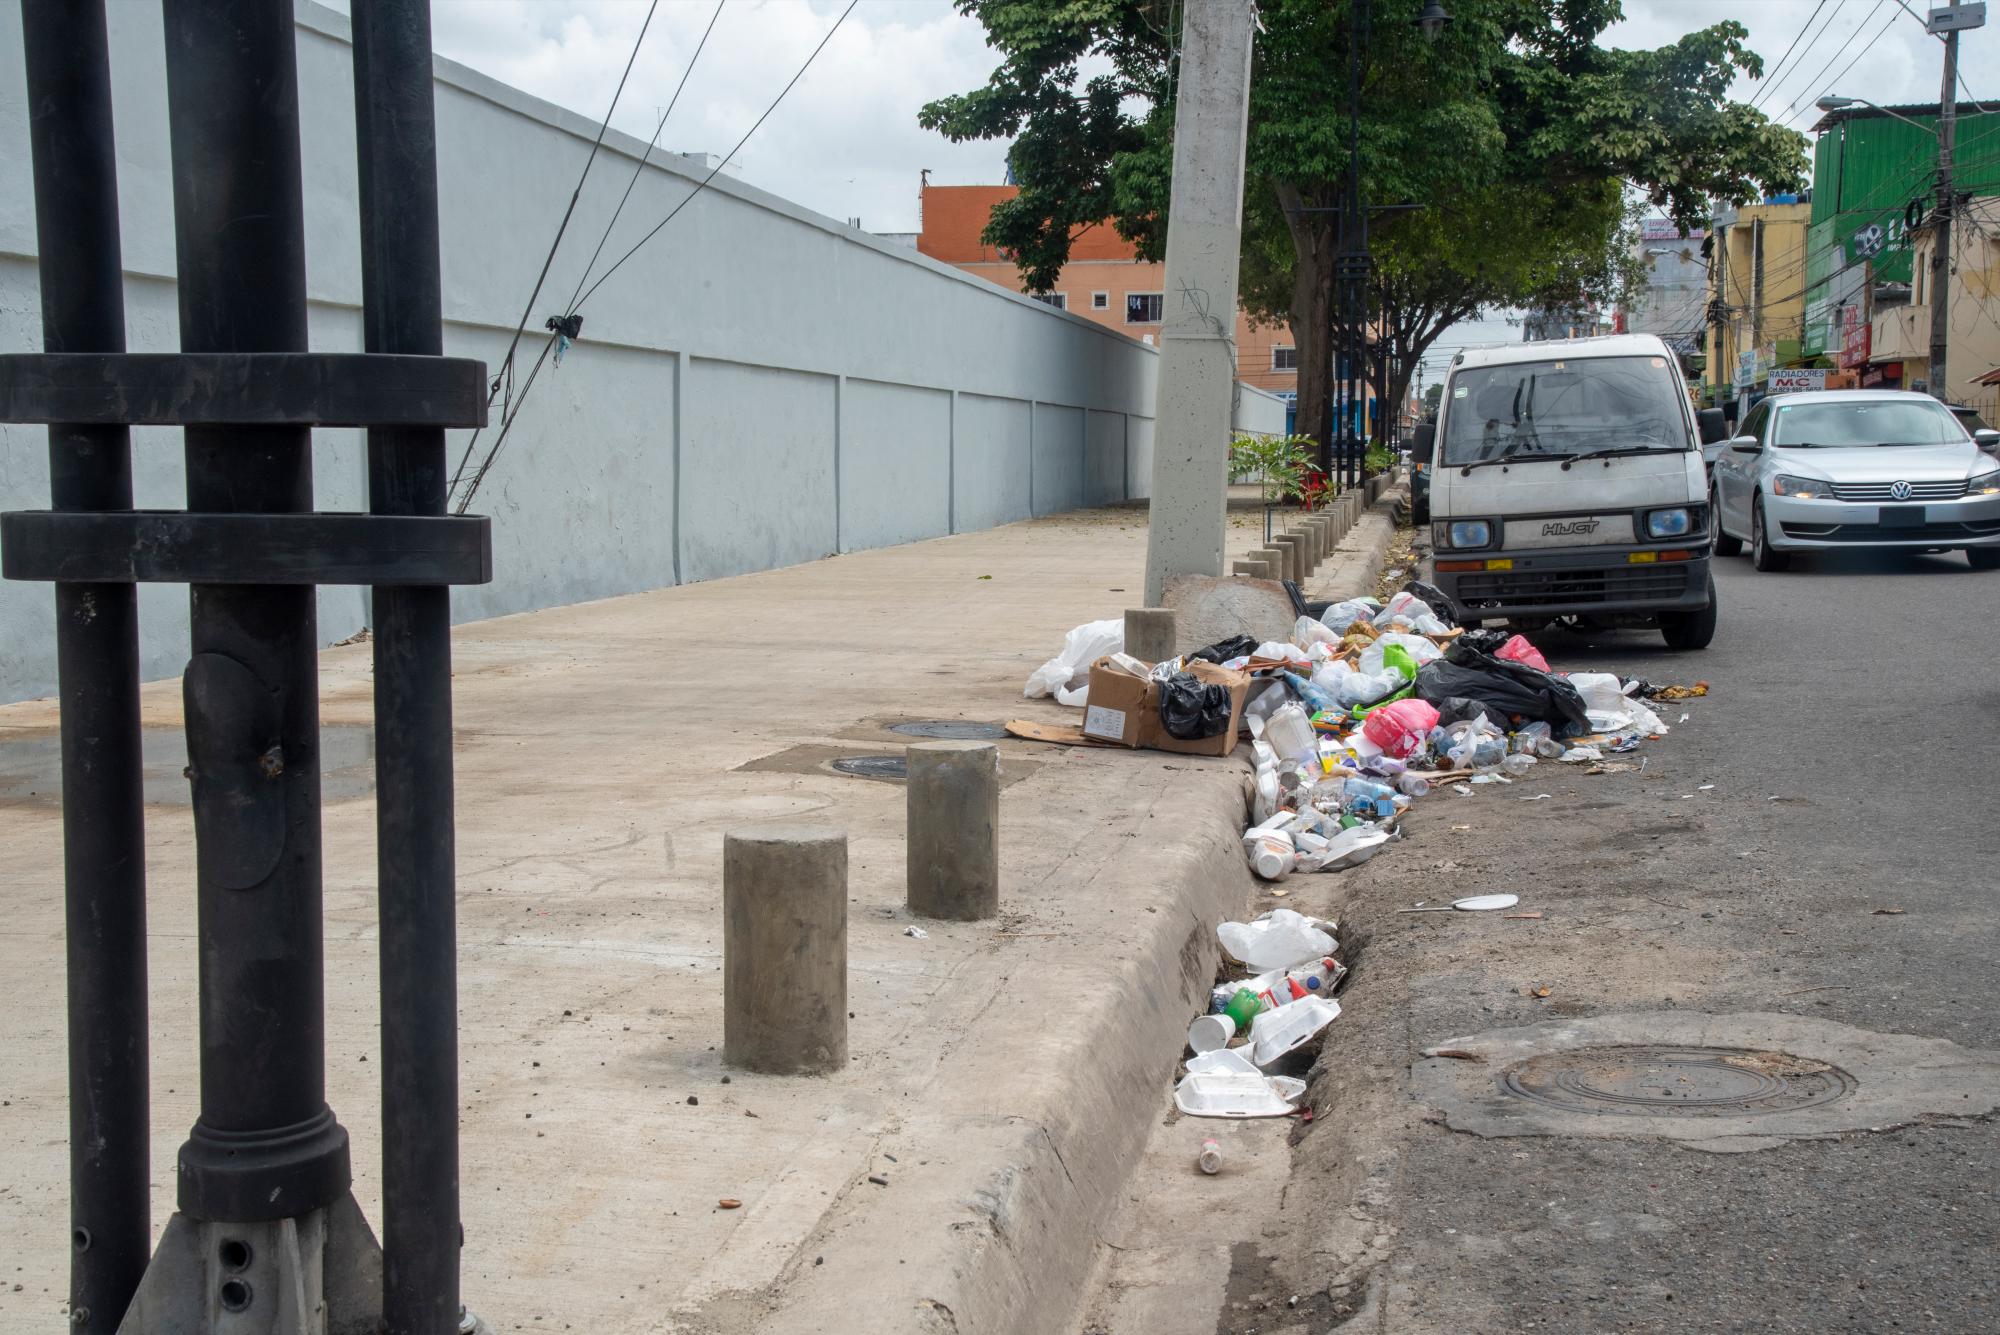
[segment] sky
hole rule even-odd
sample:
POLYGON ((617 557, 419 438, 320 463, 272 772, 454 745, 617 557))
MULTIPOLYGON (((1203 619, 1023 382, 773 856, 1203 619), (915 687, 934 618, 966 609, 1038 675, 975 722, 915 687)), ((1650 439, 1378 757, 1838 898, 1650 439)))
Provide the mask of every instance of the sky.
MULTIPOLYGON (((952 144, 915 124, 925 102, 981 85, 997 63, 976 20, 960 15, 947 0, 861 0, 804 77, 735 158, 743 179, 834 218, 859 217, 867 231, 915 231, 920 171, 942 184, 997 183, 1005 172, 1003 143, 952 144)), ((1740 78, 1734 92, 1801 129, 1816 119, 1812 101, 1829 90, 1882 102, 1938 100, 1940 45, 1890 0, 1627 0, 1626 18, 1607 35, 1614 47, 1651 47, 1725 18, 1742 21, 1769 69, 1806 32, 1767 88, 1740 78)), ((591 118, 602 119, 646 15, 649 0, 433 0, 435 45, 442 55, 591 118)), ((839 17, 846 0, 723 0, 720 17, 660 140, 666 149, 722 153, 735 144, 839 17)), ((712 0, 660 0, 611 123, 643 140, 650 137, 715 9, 712 0)), ((2000 33, 1989 27, 1962 37, 1961 68, 1975 79, 2000 66, 2000 33)), ((2000 99, 2000 79, 1987 74, 1973 94, 2000 99)))

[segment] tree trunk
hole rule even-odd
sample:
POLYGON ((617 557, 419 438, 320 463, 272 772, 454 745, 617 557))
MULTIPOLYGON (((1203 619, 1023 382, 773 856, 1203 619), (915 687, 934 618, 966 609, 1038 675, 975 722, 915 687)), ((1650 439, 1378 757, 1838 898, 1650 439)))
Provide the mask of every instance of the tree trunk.
POLYGON ((1333 374, 1331 341, 1337 268, 1338 228, 1331 213, 1305 213, 1306 200, 1296 186, 1279 181, 1274 187, 1294 243, 1296 258, 1291 315, 1298 371, 1295 433, 1310 437, 1318 443, 1317 468, 1330 474, 1330 443, 1327 437, 1333 374))

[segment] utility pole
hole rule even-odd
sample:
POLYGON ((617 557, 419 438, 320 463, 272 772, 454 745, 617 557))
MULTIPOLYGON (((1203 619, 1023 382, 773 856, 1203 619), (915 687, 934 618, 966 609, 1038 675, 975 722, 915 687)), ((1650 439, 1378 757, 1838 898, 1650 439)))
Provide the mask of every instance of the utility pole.
MULTIPOLYGON (((1948 401, 1947 356, 1954 186, 1953 159, 1959 29, 1948 22, 1943 33, 1944 52, 1938 137, 1937 198, 1930 288, 1931 320, 1928 378, 1930 393, 1941 401, 1948 401)), ((1949 0, 1949 9, 1958 9, 1959 0, 1949 0)))
POLYGON ((1223 572, 1228 454, 1236 368, 1235 329, 1247 112, 1255 15, 1254 0, 1209 0, 1185 7, 1166 260, 1165 303, 1159 362, 1145 602, 1161 606, 1167 580, 1184 574, 1219 575, 1223 572))

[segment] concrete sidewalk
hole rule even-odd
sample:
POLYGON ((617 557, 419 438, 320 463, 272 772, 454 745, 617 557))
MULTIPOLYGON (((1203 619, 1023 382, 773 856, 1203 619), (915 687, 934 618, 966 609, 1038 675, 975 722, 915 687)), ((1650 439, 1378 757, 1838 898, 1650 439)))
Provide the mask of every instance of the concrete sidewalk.
MULTIPOLYGON (((1240 762, 1003 741, 1002 918, 905 935, 902 785, 834 774, 833 756, 901 753, 896 720, 1076 716, 1020 696, 1021 683, 1072 626, 1139 602, 1146 516, 1129 509, 1086 512, 671 590, 473 624, 455 633, 466 1300, 498 1329, 547 1331, 1056 1330, 1074 1319, 1098 1238, 1141 1148, 1214 965, 1214 922, 1247 906, 1252 888, 1238 850, 1246 772, 1240 762), (850 834, 851 1069, 830 1079, 786 1079, 730 1073, 721 1064, 720 852, 724 831, 779 819, 829 822, 850 834)), ((67 1243, 61 853, 51 701, 0 708, 0 969, 17 1001, 0 1023, 0 1269, 0 1331, 44 1329, 61 1318, 67 1243)), ((377 1010, 369 647, 355 644, 322 656, 329 1099, 353 1137, 357 1197, 378 1218, 377 1010)), ((155 1226, 172 1209, 174 1156, 197 1112, 192 831, 180 771, 179 685, 147 687, 155 1226)), ((1257 516, 1231 514, 1231 553, 1262 543, 1257 516)))

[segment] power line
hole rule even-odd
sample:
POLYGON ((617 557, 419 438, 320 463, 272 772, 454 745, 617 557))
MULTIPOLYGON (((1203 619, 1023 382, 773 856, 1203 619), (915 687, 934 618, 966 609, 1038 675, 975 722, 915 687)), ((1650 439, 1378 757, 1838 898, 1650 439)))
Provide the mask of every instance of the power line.
POLYGON ((1820 0, 1784 53, 1766 75, 1762 86, 1748 104, 1754 109, 1760 100, 1773 90, 1787 62, 1803 37, 1826 7, 1828 0, 1820 0))
POLYGON ((654 227, 608 268, 599 279, 583 292, 582 297, 570 308, 573 314, 603 283, 699 195, 772 113, 804 75, 856 6, 860 0, 850 0, 849 4, 790 80, 757 120, 715 168, 654 227))
POLYGON ((686 66, 666 109, 661 115, 645 151, 635 165, 632 175, 585 268, 566 308, 565 314, 573 314, 580 294, 649 159, 652 149, 656 147, 664 127, 689 79, 716 24, 726 0, 717 0, 717 4, 703 33, 686 66))
POLYGON ((1764 108, 1768 116, 1780 105, 1779 98, 1780 89, 1802 71, 1804 64, 1825 37, 1834 30, 1835 21, 1840 11, 1836 9, 1828 13, 1818 29, 1797 54, 1791 68, 1781 77, 1774 76, 1763 91, 1767 98, 1764 108))
MULTIPOLYGON (((514 355, 567 227, 573 215, 592 164, 600 148, 659 2, 652 0, 597 134, 532 290, 489 393, 488 409, 498 396, 502 383, 510 381, 514 355)), ((480 432, 476 429, 470 438, 450 481, 448 492, 455 489, 480 432)), ((503 423, 507 416, 503 406, 503 423)))
MULTIPOLYGON (((1781 119, 1788 120, 1798 114, 1799 103, 1814 95, 1811 90, 1823 86, 1820 81, 1826 73, 1862 32, 1873 18, 1886 4, 1888 0, 1876 0, 1876 4, 1856 26, 1847 38, 1815 75, 1808 79, 1802 87, 1805 91, 1798 94, 1787 107, 1785 116, 1781 119)), ((1890 26, 1886 24, 1877 34, 1877 39, 1890 26)), ((1891 25, 1896 15, 1892 13, 1890 19, 1891 25)), ((1871 48, 1875 43, 1869 42, 1871 48)), ((1864 47, 1864 55, 1868 48, 1864 47)))
MULTIPOLYGON (((799 82, 860 1, 851 1, 778 95, 730 150, 690 193, 677 203, 662 220, 643 236, 572 302, 563 320, 574 319, 578 310, 624 263, 664 228, 706 188, 799 82)), ((540 369, 563 335, 559 332, 550 337, 515 402, 513 412, 506 416, 498 435, 484 457, 457 504, 457 513, 463 514, 505 442, 540 369)))

